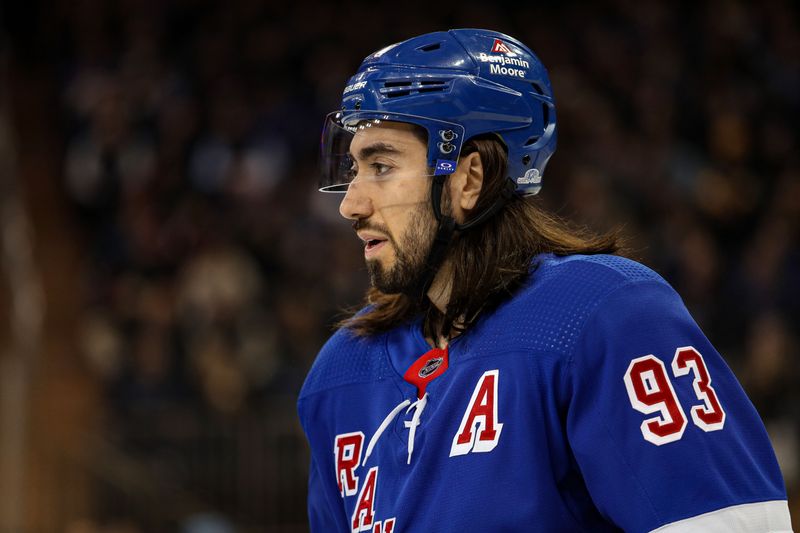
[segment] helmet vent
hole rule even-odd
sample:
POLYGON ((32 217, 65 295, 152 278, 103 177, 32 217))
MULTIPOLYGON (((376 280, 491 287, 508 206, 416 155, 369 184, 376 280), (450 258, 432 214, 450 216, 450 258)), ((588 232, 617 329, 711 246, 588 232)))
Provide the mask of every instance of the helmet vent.
POLYGON ((531 85, 536 93, 536 94, 540 95, 544 95, 544 93, 540 85, 532 82, 531 85))
POLYGON ((548 105, 544 104, 542 104, 543 118, 543 127, 547 127, 550 122, 550 109, 548 105))
POLYGON ((540 138, 540 136, 531 136, 524 144, 525 147, 530 146, 536 143, 540 138))
POLYGON ((385 81, 379 92, 386 98, 394 98, 416 94, 440 92, 446 91, 450 86, 450 80, 443 80, 430 79, 426 80, 421 80, 413 81, 409 80, 391 81, 385 81))
POLYGON ((441 42, 435 42, 418 47, 417 50, 421 52, 429 52, 440 49, 442 44, 441 42))

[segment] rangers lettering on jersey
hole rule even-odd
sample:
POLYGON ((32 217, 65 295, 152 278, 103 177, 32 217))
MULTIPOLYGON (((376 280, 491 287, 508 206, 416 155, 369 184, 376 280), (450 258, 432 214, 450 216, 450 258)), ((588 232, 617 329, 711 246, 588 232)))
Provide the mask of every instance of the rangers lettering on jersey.
POLYGON ((373 533, 393 533, 394 529, 395 522, 395 518, 391 518, 384 521, 382 525, 381 521, 376 521, 373 529, 373 533))
POLYGON ((355 495, 357 491, 359 478, 355 475, 355 471, 361 460, 361 451, 363 446, 364 436, 363 432, 355 432, 335 436, 335 441, 334 452, 336 459, 336 468, 339 491, 342 497, 355 495))
POLYGON ((487 370, 478 382, 473 393, 467 409, 457 432, 453 439, 450 453, 450 457, 466 454, 470 452, 491 452, 498 443, 503 424, 498 421, 497 408, 499 370, 487 370), (478 427, 474 431, 476 422, 478 427))
POLYGON ((337 478, 341 497, 354 496, 358 493, 357 502, 352 517, 352 532, 368 531, 372 533, 393 533, 396 520, 396 516, 382 521, 375 521, 375 500, 378 472, 378 467, 374 467, 369 470, 359 493, 359 477, 354 474, 360 463, 364 439, 364 434, 360 431, 337 435, 334 442, 334 455, 336 459, 337 478))
POLYGON ((352 516, 352 532, 367 531, 371 531, 374 520, 374 508, 375 494, 378 471, 378 467, 372 467, 367 474, 365 481, 358 498, 357 503, 352 516))

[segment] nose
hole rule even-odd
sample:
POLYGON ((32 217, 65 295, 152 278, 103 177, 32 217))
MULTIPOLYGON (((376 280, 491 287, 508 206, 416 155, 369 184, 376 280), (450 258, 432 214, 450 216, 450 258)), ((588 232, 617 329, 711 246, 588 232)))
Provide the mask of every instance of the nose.
POLYGON ((344 198, 341 203, 339 209, 341 216, 347 219, 355 220, 367 218, 373 213, 373 205, 371 200, 364 192, 362 185, 356 181, 353 181, 348 188, 344 198))

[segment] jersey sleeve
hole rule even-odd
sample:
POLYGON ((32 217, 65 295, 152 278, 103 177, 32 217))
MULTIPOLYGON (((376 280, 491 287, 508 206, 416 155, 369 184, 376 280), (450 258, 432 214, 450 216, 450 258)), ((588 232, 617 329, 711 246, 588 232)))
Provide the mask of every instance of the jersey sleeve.
POLYGON ((325 476, 320 471, 317 462, 312 456, 310 463, 307 506, 310 530, 312 532, 331 532, 348 531, 344 526, 345 522, 340 519, 335 519, 332 508, 328 500, 330 498, 331 486, 336 484, 332 474, 329 476, 325 476))
POLYGON ((325 436, 324 424, 316 423, 314 419, 319 412, 316 398, 301 398, 298 402, 298 414, 311 449, 308 483, 307 507, 310 531, 314 533, 322 532, 341 533, 349 532, 348 523, 342 506, 335 474, 334 458, 332 445, 325 436))
POLYGON ((588 319, 570 360, 570 394, 567 416, 567 435, 576 461, 595 505, 608 520, 627 532, 666 531, 791 531, 784 483, 770 442, 759 416, 725 362, 700 330, 673 289, 661 281, 643 281, 626 283, 606 296, 588 319))

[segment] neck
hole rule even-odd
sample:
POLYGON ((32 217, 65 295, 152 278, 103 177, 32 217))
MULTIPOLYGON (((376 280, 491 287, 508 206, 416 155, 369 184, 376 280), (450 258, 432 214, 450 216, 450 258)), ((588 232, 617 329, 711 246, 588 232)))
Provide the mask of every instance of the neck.
POLYGON ((438 309, 440 313, 444 314, 449 300, 452 288, 452 270, 449 262, 445 262, 439 269, 427 293, 427 296, 431 303, 438 309))
POLYGON ((429 327, 432 327, 430 331, 436 338, 429 336, 425 338, 431 346, 442 348, 446 346, 451 338, 457 335, 457 331, 444 332, 440 331, 451 293, 452 287, 452 272, 451 265, 447 262, 441 266, 434 279, 427 293, 427 297, 434 307, 438 310, 440 314, 429 327))

